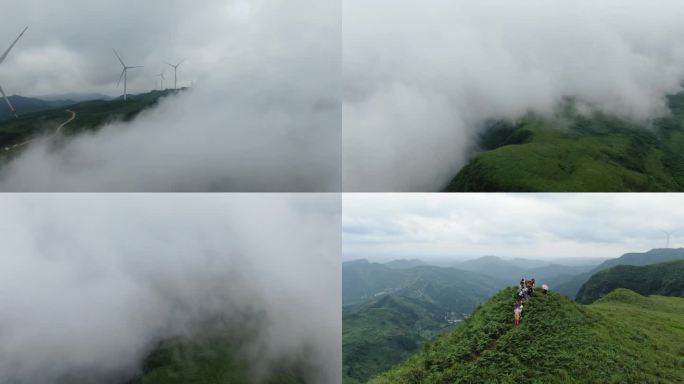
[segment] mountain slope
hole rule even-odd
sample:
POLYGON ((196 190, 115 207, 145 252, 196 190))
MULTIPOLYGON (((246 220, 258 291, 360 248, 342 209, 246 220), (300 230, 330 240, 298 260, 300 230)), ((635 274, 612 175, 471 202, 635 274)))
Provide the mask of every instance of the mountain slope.
POLYGON ((537 295, 526 305, 523 322, 519 328, 513 328, 511 305, 516 289, 510 288, 502 291, 480 307, 463 325, 437 339, 397 368, 370 381, 375 384, 404 383, 517 383, 524 382, 547 383, 637 383, 684 382, 684 304, 684 299, 658 296, 645 297, 624 289, 617 290, 589 306, 577 304, 559 294, 537 295))
POLYGON ((626 288, 643 295, 659 295, 684 297, 684 260, 667 262, 644 266, 619 265, 595 274, 582 286, 577 295, 576 301, 585 304, 593 302, 617 288, 626 288))
POLYGON ((480 146, 483 151, 462 168, 446 188, 447 191, 545 191, 549 192, 576 191, 684 191, 684 92, 668 97, 668 104, 672 115, 658 119, 648 127, 597 112, 591 114, 579 113, 572 103, 562 106, 557 116, 545 117, 531 114, 514 123, 500 122, 491 126, 483 135, 480 146))
MULTIPOLYGON (((58 99, 51 99, 24 97, 16 95, 13 95, 8 97, 17 113, 21 115, 58 108, 62 108, 71 105, 75 104, 78 102, 71 99, 66 99, 62 98, 58 99)), ((0 121, 14 118, 14 115, 7 104, 2 100, 0 100, 0 121)))
POLYGON ((343 264, 343 357, 344 384, 364 382, 373 375, 386 370, 416 351, 426 341, 458 323, 478 305, 497 291, 504 283, 493 278, 476 273, 449 268, 429 266, 396 269, 363 260, 343 264))
MULTIPOLYGON (((174 93, 176 91, 154 91, 149 93, 137 95, 129 95, 129 100, 125 102, 119 98, 110 100, 97 100, 71 104, 67 106, 63 105, 47 110, 30 113, 22 113, 18 119, 13 118, 0 121, 0 155, 13 155, 16 150, 1 150, 39 136, 53 134, 58 126, 67 120, 70 114, 66 113, 66 108, 76 113, 76 118, 65 127, 62 133, 66 135, 95 130, 108 122, 121 121, 127 121, 132 119, 144 110, 157 104, 160 98, 174 93)), ((21 150, 20 146, 17 150, 21 150)))
POLYGON ((663 249, 655 249, 641 253, 627 253, 618 258, 607 260, 589 272, 579 274, 567 281, 552 287, 554 290, 572 298, 576 296, 583 284, 589 280, 592 275, 600 271, 605 270, 617 265, 628 265, 641 266, 670 261, 679 260, 684 260, 684 248, 679 248, 675 249, 669 248, 663 249))

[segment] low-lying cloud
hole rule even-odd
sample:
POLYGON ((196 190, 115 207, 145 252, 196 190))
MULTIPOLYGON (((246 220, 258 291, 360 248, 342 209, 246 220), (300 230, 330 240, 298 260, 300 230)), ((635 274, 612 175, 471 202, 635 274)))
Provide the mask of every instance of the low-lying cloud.
POLYGON ((233 195, 9 195, 0 199, 3 215, 0 228, 4 235, 0 288, 0 379, 4 383, 51 384, 70 376, 72 382, 108 382, 109 378, 127 378, 138 373, 143 358, 159 340, 190 335, 194 325, 209 318, 222 317, 239 333, 256 328, 256 336, 235 351, 244 357, 257 377, 284 362, 298 362, 308 383, 339 383, 341 376, 340 269, 340 210, 339 196, 233 195))
POLYGON ((655 3, 643 0, 625 1, 560 1, 526 0, 513 2, 469 0, 408 2, 350 0, 344 2, 343 41, 344 104, 343 185, 345 190, 427 191, 441 189, 464 164, 483 121, 494 118, 516 118, 530 110, 549 114, 565 96, 575 97, 607 112, 639 120, 665 113, 664 95, 678 91, 684 78, 683 3, 671 0, 655 3))

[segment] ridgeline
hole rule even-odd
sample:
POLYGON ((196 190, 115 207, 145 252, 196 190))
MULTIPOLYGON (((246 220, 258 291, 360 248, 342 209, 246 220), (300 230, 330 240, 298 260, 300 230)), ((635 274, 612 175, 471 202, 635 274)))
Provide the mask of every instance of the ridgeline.
POLYGON ((525 306, 522 323, 518 328, 513 326, 512 305, 517 293, 517 288, 506 288, 482 305, 460 326, 424 346, 423 350, 395 368, 371 380, 372 384, 419 383, 443 384, 464 383, 665 383, 684 382, 684 298, 654 296, 646 297, 625 289, 618 289, 589 305, 578 304, 557 293, 535 294, 525 306))
POLYGON ((643 295, 659 295, 684 297, 684 260, 667 262, 644 266, 619 265, 595 274, 582 286, 577 295, 576 301, 585 304, 591 303, 618 288, 626 288, 643 295))

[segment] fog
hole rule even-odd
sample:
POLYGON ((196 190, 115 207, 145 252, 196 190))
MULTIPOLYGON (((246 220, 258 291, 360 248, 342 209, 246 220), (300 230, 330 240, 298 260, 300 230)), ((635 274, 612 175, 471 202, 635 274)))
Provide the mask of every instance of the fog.
POLYGON ((248 361, 256 382, 277 365, 299 363, 308 383, 337 383, 341 378, 340 267, 340 196, 310 195, 97 195, 4 195, 0 200, 0 231, 3 235, 3 261, 0 270, 0 381, 4 383, 54 383, 71 376, 70 382, 108 383, 112 377, 126 378, 139 372, 142 359, 158 341, 180 336, 191 337, 199 322, 221 317, 238 334, 256 334, 234 352, 248 361))
MULTIPOLYGON (((164 62, 188 58, 179 69, 179 87, 195 82, 193 89, 163 100, 158 107, 147 111, 130 123, 110 123, 96 133, 71 137, 62 145, 53 145, 51 138, 36 141, 0 170, 0 191, 339 191, 341 187, 340 6, 334 1, 208 1, 199 6, 194 2, 177 0, 163 6, 128 2, 71 2, 69 7, 36 0, 9 6, 9 14, 35 23, 0 69, 0 79, 7 92, 25 94, 114 90, 121 68, 110 47, 117 47, 128 65, 147 65, 142 70, 130 70, 129 93, 145 92, 153 88, 154 75, 167 67, 166 86, 171 86, 173 74, 164 62), (43 66, 59 68, 55 71, 43 70, 43 66)), ((11 33, 2 25, 3 34, 13 36, 21 30, 11 33)))
POLYGON ((343 185, 345 190, 432 191, 443 188, 466 162, 483 121, 490 119, 515 119, 530 111, 548 115, 564 97, 573 97, 598 109, 630 119, 640 121, 666 113, 664 95, 678 91, 684 76, 683 5, 680 1, 608 0, 599 2, 588 0, 558 1, 529 0, 511 1, 430 0, 421 2, 372 1, 350 0, 344 2, 343 39, 343 114, 344 122, 343 153, 343 185))

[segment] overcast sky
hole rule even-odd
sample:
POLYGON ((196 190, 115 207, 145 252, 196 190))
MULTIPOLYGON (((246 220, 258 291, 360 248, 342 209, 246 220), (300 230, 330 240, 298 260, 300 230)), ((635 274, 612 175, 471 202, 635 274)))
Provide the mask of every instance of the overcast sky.
POLYGON ((531 110, 549 115, 562 98, 570 96, 604 111, 640 121, 664 113, 664 95, 680 90, 684 74, 684 2, 677 0, 515 0, 427 0, 421 1, 367 0, 347 0, 343 2, 344 144, 344 189, 355 191, 436 191, 446 186, 468 159, 484 120, 490 119, 516 119, 531 110))
POLYGON ((504 257, 526 257, 550 260, 561 257, 617 257, 627 252, 639 252, 666 246, 666 236, 663 231, 672 232, 671 247, 684 247, 684 197, 680 194, 346 194, 343 200, 343 259, 348 260, 363 258, 380 261, 412 257, 427 259, 454 258, 471 258, 488 255, 504 257))
POLYGON ((0 383, 30 384, 78 383, 74 380, 60 381, 66 374, 88 383, 110 383, 108 377, 128 378, 139 370, 144 356, 162 339, 191 334, 199 323, 218 316, 235 327, 226 331, 246 335, 245 329, 257 329, 256 337, 234 352, 246 358, 253 372, 268 373, 274 362, 299 362, 309 383, 339 383, 341 379, 340 204, 339 195, 235 194, 98 194, 81 195, 59 194, 4 194, 0 196, 0 232, 3 250, 0 259, 0 383))

